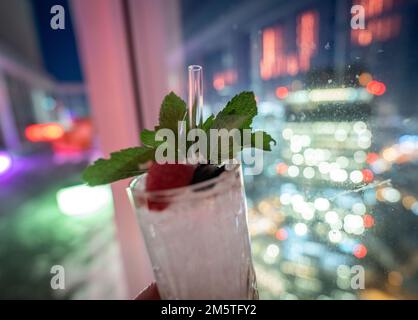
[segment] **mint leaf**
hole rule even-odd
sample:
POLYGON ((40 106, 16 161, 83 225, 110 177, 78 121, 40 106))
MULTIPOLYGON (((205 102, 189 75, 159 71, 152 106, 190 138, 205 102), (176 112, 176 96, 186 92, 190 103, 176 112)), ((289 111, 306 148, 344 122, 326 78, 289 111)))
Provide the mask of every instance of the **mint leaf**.
POLYGON ((271 144, 273 141, 273 145, 276 145, 276 141, 267 133, 263 131, 261 131, 263 136, 262 135, 263 142, 262 146, 256 146, 255 141, 255 137, 257 132, 261 132, 260 131, 256 131, 251 134, 251 144, 249 145, 244 145, 243 148, 257 148, 266 151, 271 151, 271 144))
POLYGON ((156 133, 157 132, 146 129, 144 129, 140 134, 140 138, 144 146, 146 146, 152 148, 156 148, 163 142, 161 141, 156 141, 155 139, 156 133))
MULTIPOLYGON (((257 107, 255 97, 253 92, 242 92, 234 97, 227 104, 224 109, 217 114, 215 118, 209 117, 202 126, 205 131, 209 131, 211 129, 220 129, 224 128, 229 130, 233 129, 237 129, 241 130, 246 129, 251 129, 251 126, 253 119, 257 114, 257 107)), ((268 133, 262 131, 263 144, 260 146, 255 146, 255 133, 252 133, 251 137, 251 141, 249 145, 241 145, 241 148, 259 148, 266 151, 271 151, 271 141, 275 146, 276 142, 268 133)), ((235 156, 233 153, 233 146, 231 142, 230 146, 229 157, 231 158, 235 156)), ((225 155, 221 155, 221 159, 225 157, 225 155)), ((214 151, 209 147, 210 152, 214 151)))
POLYGON ((187 109, 186 104, 182 99, 172 92, 170 92, 164 99, 160 110, 159 119, 159 124, 158 129, 166 128, 173 130, 175 134, 177 134, 178 126, 178 121, 186 120, 187 117, 185 117, 187 109))
POLYGON ((111 183, 123 179, 136 176, 144 172, 144 170, 139 170, 139 165, 154 159, 154 151, 156 150, 146 147, 135 147, 133 148, 125 149, 111 154, 109 159, 99 159, 85 169, 82 175, 83 180, 89 185, 92 186, 111 183))
POLYGON ((207 132, 208 131, 209 131, 213 124, 213 122, 215 118, 215 116, 214 115, 210 115, 205 121, 202 125, 201 128, 203 130, 207 132))
POLYGON ((238 129, 250 129, 253 118, 257 115, 257 107, 255 97, 253 92, 243 92, 231 98, 233 99, 228 102, 224 109, 219 112, 213 122, 210 128, 219 129, 224 128, 230 130, 235 128, 238 129))

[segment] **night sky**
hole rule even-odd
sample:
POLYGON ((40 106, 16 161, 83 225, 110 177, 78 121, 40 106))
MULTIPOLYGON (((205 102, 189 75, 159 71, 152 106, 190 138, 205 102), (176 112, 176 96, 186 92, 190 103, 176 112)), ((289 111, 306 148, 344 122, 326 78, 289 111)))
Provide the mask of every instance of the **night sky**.
POLYGON ((82 76, 72 22, 70 18, 70 9, 67 0, 31 0, 42 55, 45 68, 49 73, 59 81, 68 82, 78 82, 82 81, 82 76), (53 5, 62 5, 65 9, 65 30, 53 30, 50 26, 50 21, 53 15, 49 11, 53 5))

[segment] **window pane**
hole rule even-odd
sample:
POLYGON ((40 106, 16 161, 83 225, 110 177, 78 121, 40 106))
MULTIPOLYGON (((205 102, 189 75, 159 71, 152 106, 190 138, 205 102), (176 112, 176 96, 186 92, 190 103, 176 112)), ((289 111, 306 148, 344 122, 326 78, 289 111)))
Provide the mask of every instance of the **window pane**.
POLYGON ((204 65, 205 89, 205 107, 215 113, 235 94, 242 90, 254 90, 258 101, 259 113, 254 127, 272 132, 278 143, 273 152, 264 154, 264 172, 260 175, 245 177, 254 258, 261 298, 288 299, 417 298, 418 210, 417 167, 418 141, 416 85, 417 45, 414 37, 417 32, 417 4, 411 1, 366 0, 342 1, 195 1, 181 0, 183 46, 186 64, 204 65), (364 11, 364 29, 357 16, 364 11))

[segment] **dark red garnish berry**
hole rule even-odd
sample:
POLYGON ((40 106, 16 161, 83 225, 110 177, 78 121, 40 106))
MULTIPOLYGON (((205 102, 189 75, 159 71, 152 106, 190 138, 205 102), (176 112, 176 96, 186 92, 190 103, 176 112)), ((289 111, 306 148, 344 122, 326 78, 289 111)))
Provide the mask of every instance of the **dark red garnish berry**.
MULTIPOLYGON (((146 191, 158 191, 172 189, 182 187, 191 184, 196 166, 185 164, 163 164, 153 163, 149 169, 146 179, 146 191)), ((170 203, 157 201, 148 200, 148 205, 149 209, 153 210, 160 211, 166 208, 170 203)))

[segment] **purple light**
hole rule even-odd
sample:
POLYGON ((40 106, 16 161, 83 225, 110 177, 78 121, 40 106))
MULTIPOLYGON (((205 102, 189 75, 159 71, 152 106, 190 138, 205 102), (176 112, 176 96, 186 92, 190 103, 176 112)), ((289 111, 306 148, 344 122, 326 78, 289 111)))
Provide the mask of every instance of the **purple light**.
POLYGON ((6 172, 10 169, 12 165, 12 161, 11 157, 8 153, 4 152, 0 152, 0 175, 4 174, 6 172))

